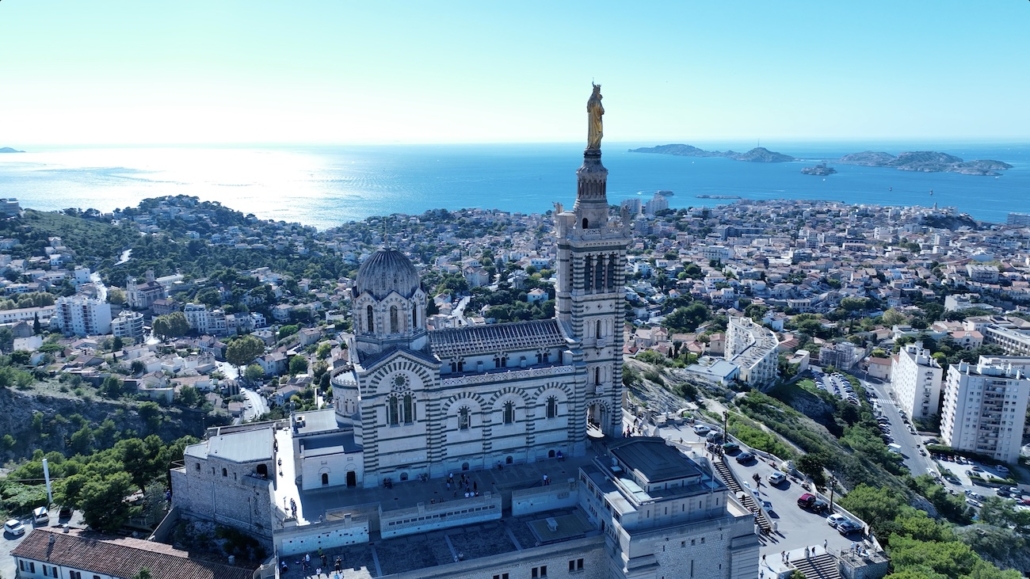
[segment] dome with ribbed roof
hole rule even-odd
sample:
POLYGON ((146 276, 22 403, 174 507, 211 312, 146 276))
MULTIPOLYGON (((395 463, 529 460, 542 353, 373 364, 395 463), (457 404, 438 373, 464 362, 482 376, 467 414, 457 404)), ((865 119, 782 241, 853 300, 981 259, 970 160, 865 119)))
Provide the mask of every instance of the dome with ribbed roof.
POLYGON ((356 276, 355 291, 355 297, 368 291, 376 300, 382 300, 395 291, 405 299, 410 299, 420 286, 420 279, 416 269, 409 259, 397 249, 385 248, 377 251, 361 265, 356 276))

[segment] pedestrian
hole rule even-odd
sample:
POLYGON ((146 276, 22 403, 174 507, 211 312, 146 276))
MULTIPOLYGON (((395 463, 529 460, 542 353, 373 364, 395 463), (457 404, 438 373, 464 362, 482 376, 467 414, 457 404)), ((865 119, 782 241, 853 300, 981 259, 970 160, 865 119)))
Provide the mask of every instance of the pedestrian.
POLYGON ((824 545, 823 543, 824 548, 824 552, 828 552, 827 548, 828 546, 828 542, 825 538, 824 540, 824 545))
POLYGON ((808 557, 809 559, 810 552, 809 547, 806 546, 804 550, 806 560, 808 557))

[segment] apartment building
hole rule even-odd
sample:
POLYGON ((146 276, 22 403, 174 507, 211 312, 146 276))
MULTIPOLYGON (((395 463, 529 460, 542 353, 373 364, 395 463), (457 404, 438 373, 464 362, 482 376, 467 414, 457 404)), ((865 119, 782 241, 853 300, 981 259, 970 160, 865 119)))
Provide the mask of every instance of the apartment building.
POLYGON ((725 359, 740 367, 739 378, 750 385, 759 388, 773 384, 778 376, 778 341, 775 334, 770 330, 753 322, 749 317, 730 317, 726 336, 725 359))
POLYGON ((68 297, 62 297, 57 299, 55 318, 60 329, 65 335, 85 336, 90 335, 103 335, 111 332, 111 312, 110 305, 98 299, 77 295, 68 297))
POLYGON ((111 321, 111 332, 115 337, 128 338, 133 339, 135 343, 142 343, 144 336, 144 317, 141 313, 130 311, 123 311, 115 319, 111 321))
POLYGON ((931 357, 931 353, 919 344, 908 344, 900 351, 892 367, 892 384, 899 406, 914 419, 924 419, 939 413, 941 388, 943 375, 943 368, 931 357))
POLYGON ((944 389, 941 431, 944 442, 954 448, 977 452, 1005 462, 1015 462, 1019 456, 1030 388, 1030 378, 1027 379, 1025 359, 1012 359, 1004 357, 981 357, 976 366, 964 362, 949 367, 944 389))

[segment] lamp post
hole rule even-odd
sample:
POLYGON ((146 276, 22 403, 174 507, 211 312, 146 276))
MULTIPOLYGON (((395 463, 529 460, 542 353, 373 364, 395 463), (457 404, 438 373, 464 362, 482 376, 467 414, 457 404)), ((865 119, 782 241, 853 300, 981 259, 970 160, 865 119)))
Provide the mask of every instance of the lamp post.
POLYGON ((723 438, 724 443, 729 442, 728 435, 728 409, 723 414, 723 438))
POLYGON ((829 512, 831 514, 833 514, 834 495, 835 485, 835 481, 836 483, 835 477, 831 475, 829 478, 830 493, 829 512))

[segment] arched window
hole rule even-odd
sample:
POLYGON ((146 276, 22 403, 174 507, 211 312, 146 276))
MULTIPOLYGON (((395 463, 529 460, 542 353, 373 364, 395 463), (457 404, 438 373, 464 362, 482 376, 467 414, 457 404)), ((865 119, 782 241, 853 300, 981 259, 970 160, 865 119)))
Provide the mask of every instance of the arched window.
POLYGON ((597 386, 601 384, 600 369, 601 368, 595 368, 594 382, 597 386))
POLYGON ((609 291, 614 291, 615 287, 615 263, 617 258, 616 254, 611 254, 608 259, 607 268, 607 286, 609 291))
POLYGON ((587 218, 583 218, 582 221, 582 227, 583 229, 587 229, 588 227, 588 220, 587 218))
POLYGON ((228 469, 224 468, 222 470, 222 475, 223 477, 227 477, 227 470, 228 469))
POLYGON ((416 303, 412 305, 412 328, 413 330, 418 328, 418 322, 417 318, 418 314, 418 304, 416 303))
POLYGON ((601 338, 602 336, 602 324, 600 320, 599 319, 596 323, 595 334, 595 338, 601 338))
POLYGON ((584 290, 589 290, 592 286, 591 280, 593 269, 593 262, 592 257, 588 255, 585 258, 584 262, 583 281, 582 286, 584 290))
POLYGON ((399 327, 398 310, 396 306, 391 306, 390 311, 390 332, 394 334, 399 333, 399 327))
POLYGON ((514 404, 512 401, 504 402, 503 409, 503 424, 513 424, 515 419, 514 404))
POLYGON ((557 417, 558 411, 558 404, 556 396, 551 396, 547 399, 546 408, 546 417, 549 419, 557 417))
POLYGON ((414 421, 414 405, 412 397, 410 393, 404 395, 403 401, 404 423, 407 424, 412 424, 414 421))
POLYGON ((459 430, 466 430, 470 428, 470 410, 466 407, 462 407, 459 411, 458 415, 459 419, 459 430))
POLYGON ((604 266, 604 256, 598 256, 596 262, 596 268, 594 278, 594 289, 599 292, 604 291, 604 275, 605 271, 604 266))
POLYGON ((399 423, 398 401, 396 396, 390 396, 388 403, 388 425, 398 425, 399 423))
POLYGON ((329 483, 329 477, 328 473, 322 473, 321 476, 321 484, 326 487, 329 483))
POLYGON ((367 331, 371 333, 375 331, 374 328, 374 315, 373 308, 370 304, 366 309, 367 331))

